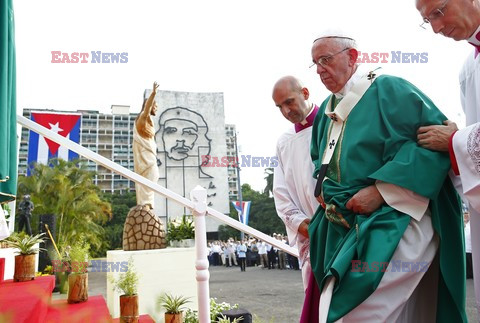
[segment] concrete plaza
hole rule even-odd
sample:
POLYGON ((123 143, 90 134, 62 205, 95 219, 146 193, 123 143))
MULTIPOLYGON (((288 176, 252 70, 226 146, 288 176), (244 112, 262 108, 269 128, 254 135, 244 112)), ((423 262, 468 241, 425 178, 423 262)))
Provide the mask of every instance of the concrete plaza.
MULTIPOLYGON (((293 323, 298 322, 303 304, 303 285, 300 271, 291 270, 265 269, 258 267, 247 267, 245 272, 241 272, 239 267, 230 267, 219 266, 210 268, 210 297, 216 297, 218 302, 226 302, 232 304, 237 304, 257 317, 256 322, 260 323, 293 323)), ((102 295, 106 298, 106 273, 89 273, 89 295, 102 295)), ((475 309, 475 302, 473 286, 473 280, 469 279, 467 283, 467 314, 470 322, 479 322, 479 318, 475 309)))

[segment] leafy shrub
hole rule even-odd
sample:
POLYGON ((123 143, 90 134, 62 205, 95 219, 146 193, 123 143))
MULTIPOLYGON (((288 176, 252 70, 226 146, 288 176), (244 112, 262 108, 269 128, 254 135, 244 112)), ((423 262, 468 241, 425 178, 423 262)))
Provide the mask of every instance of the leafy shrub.
POLYGON ((193 221, 190 216, 183 215, 181 221, 177 218, 170 221, 167 226, 167 240, 169 241, 189 239, 193 239, 195 236, 195 229, 193 221))
POLYGON ((111 276, 109 276, 109 280, 114 286, 114 290, 116 290, 123 295, 130 296, 136 295, 138 286, 139 277, 135 270, 133 263, 133 259, 130 257, 128 264, 128 268, 126 272, 120 273, 118 279, 115 279, 111 276))

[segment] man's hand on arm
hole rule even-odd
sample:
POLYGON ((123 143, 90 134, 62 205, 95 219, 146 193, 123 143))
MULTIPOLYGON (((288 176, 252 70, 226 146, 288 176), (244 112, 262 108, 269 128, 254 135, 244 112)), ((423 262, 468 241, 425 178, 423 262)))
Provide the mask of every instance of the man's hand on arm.
POLYGON ((436 151, 448 152, 449 140, 453 133, 458 130, 457 125, 453 122, 449 120, 445 120, 443 125, 435 125, 420 127, 417 132, 417 137, 418 143, 421 147, 436 151))
POLYGON ((346 204, 346 208, 358 214, 364 214, 369 215, 375 211, 385 202, 383 198, 377 189, 376 185, 371 185, 358 191, 346 204))
POLYGON ((320 195, 316 197, 317 201, 318 201, 324 210, 326 208, 326 206, 323 199, 322 195, 320 195))
POLYGON ((309 237, 308 230, 308 226, 310 222, 310 219, 306 219, 299 225, 298 229, 298 233, 307 238, 309 237))

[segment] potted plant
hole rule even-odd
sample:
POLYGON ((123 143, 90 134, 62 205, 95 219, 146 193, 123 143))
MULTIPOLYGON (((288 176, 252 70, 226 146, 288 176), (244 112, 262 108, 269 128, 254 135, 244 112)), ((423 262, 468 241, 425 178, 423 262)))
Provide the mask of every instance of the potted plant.
POLYGON ((158 297, 157 302, 157 307, 165 309, 165 323, 182 323, 183 310, 186 308, 183 306, 189 302, 188 298, 181 296, 174 296, 168 293, 164 293, 158 297))
POLYGON ((15 258, 14 282, 20 282, 34 280, 35 278, 35 256, 39 251, 44 249, 36 247, 37 244, 44 242, 43 235, 45 234, 43 233, 32 236, 27 235, 23 237, 19 235, 16 235, 10 238, 8 243, 10 247, 19 249, 15 252, 19 254, 15 258))
POLYGON ((167 239, 172 247, 194 247, 195 229, 193 220, 191 216, 183 215, 181 221, 177 218, 172 220, 168 223, 167 230, 167 239))
POLYGON ((115 290, 122 294, 120 297, 120 322, 127 323, 134 323, 138 322, 139 317, 138 310, 138 297, 137 292, 139 277, 135 270, 133 263, 133 259, 131 257, 128 262, 128 268, 126 272, 120 273, 118 279, 110 278, 115 290))
POLYGON ((88 275, 87 271, 89 251, 90 245, 83 239, 79 239, 70 249, 68 255, 70 266, 70 273, 68 276, 68 296, 67 300, 69 304, 84 302, 88 300, 88 275))

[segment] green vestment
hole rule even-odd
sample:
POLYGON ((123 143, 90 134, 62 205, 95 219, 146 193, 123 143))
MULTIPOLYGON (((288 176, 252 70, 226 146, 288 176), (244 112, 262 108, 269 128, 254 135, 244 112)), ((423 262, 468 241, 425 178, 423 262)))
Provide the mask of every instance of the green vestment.
POLYGON ((14 26, 14 17, 12 0, 0 2, 0 25, 1 23, 0 32, 0 204, 14 200, 16 196, 17 184, 17 149, 16 116, 16 76, 15 53, 14 26))
MULTIPOLYGON (((444 153, 435 152, 419 147, 416 141, 416 131, 421 126, 442 123, 446 118, 426 95, 410 83, 400 78, 384 75, 378 77, 359 101, 346 120, 322 187, 324 200, 330 210, 326 216, 324 208, 319 207, 309 227, 312 270, 321 291, 326 277, 333 275, 337 278, 329 312, 328 323, 340 319, 370 296, 377 287, 383 275, 381 268, 352 272, 352 261, 366 262, 371 267, 384 262, 389 262, 412 217, 400 212, 385 204, 371 215, 354 214, 345 207, 349 199, 361 189, 374 184, 377 180, 398 185, 430 199, 429 207, 433 226, 440 240, 438 255, 440 266, 437 317, 437 322, 466 322, 465 305, 465 263, 463 239, 463 222, 460 201, 447 175, 450 168, 449 156, 444 153)), ((314 178, 318 176, 332 121, 324 114, 318 113, 313 126, 311 153, 315 168, 314 178)), ((327 109, 328 98, 321 107, 321 111, 327 109)))

